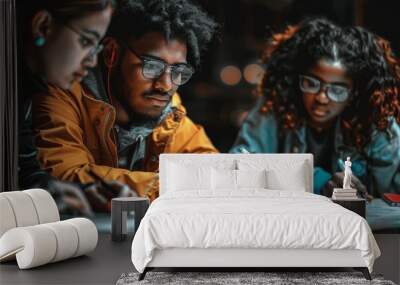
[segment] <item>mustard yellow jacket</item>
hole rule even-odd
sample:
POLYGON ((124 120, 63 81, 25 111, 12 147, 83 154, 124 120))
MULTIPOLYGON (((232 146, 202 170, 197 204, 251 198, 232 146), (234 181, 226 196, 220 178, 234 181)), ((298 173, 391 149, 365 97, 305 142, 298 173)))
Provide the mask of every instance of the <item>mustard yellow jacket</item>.
POLYGON ((158 196, 158 182, 157 175, 159 164, 158 158, 161 153, 218 153, 202 127, 193 123, 187 116, 178 94, 174 94, 172 101, 174 111, 168 114, 161 124, 147 137, 143 171, 134 171, 118 168, 118 154, 113 129, 116 115, 114 107, 107 103, 96 99, 77 82, 70 91, 50 87, 49 94, 41 93, 33 95, 33 125, 36 135, 36 143, 38 150, 38 157, 42 167, 52 175, 60 179, 74 182, 87 183, 94 181, 87 173, 87 169, 91 170, 108 181, 117 180, 127 184, 141 196, 148 196, 152 200, 158 196))

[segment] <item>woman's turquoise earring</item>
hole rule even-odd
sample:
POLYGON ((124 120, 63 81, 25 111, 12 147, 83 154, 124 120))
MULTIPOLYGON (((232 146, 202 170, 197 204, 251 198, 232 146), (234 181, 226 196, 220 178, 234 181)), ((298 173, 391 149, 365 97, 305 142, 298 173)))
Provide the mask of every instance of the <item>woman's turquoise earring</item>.
POLYGON ((36 46, 40 47, 44 45, 45 43, 45 38, 41 36, 39 36, 35 38, 34 42, 36 46))

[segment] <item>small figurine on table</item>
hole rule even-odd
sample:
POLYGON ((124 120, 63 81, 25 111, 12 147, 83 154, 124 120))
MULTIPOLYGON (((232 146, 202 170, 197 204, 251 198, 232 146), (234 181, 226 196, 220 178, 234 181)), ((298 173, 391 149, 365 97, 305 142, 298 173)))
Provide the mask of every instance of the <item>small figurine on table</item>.
POLYGON ((350 157, 347 157, 347 159, 344 163, 345 167, 344 168, 344 173, 343 184, 342 188, 334 188, 332 196, 333 199, 348 200, 353 200, 358 198, 357 195, 357 189, 353 189, 351 186, 352 174, 351 165, 352 167, 352 162, 350 161, 350 157))
POLYGON ((351 166, 352 164, 350 160, 350 157, 347 157, 347 161, 346 159, 345 164, 344 176, 343 183, 343 189, 352 189, 351 186, 351 181, 352 173, 351 166))

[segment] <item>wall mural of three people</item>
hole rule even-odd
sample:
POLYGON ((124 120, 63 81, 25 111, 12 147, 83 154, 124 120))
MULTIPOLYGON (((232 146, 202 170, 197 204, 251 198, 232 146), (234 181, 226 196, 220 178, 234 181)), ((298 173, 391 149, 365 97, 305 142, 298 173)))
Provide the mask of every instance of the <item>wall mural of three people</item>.
POLYGON ((312 153, 314 157, 314 193, 331 197, 334 188, 343 186, 346 158, 351 157, 352 185, 367 199, 382 198, 384 193, 400 193, 400 68, 396 50, 398 39, 392 26, 377 26, 370 15, 376 1, 329 1, 323 6, 317 1, 276 1, 234 1, 234 6, 225 1, 200 1, 180 0, 158 1, 154 0, 26 1, 20 0, 18 8, 18 59, 20 88, 18 93, 19 185, 21 189, 40 187, 50 191, 62 213, 92 215, 96 212, 109 212, 111 198, 123 196, 144 196, 154 200, 158 195, 158 161, 160 153, 312 153), (237 15, 245 15, 240 21, 237 15))

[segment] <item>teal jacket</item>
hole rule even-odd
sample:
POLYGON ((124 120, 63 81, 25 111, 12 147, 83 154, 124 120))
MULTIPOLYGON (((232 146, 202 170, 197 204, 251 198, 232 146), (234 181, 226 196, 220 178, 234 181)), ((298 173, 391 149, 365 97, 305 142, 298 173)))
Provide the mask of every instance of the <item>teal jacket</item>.
MULTIPOLYGON (((362 153, 353 147, 344 144, 339 120, 335 127, 335 133, 334 150, 331 157, 331 169, 314 168, 314 192, 319 194, 321 189, 334 173, 343 171, 340 164, 341 160, 351 156, 353 173, 366 185, 368 192, 374 196, 379 197, 385 192, 400 193, 400 127, 393 118, 390 121, 389 128, 385 131, 374 130, 372 136, 371 142, 363 148, 362 153)), ((261 98, 250 112, 247 118, 243 124, 236 140, 230 152, 235 153, 303 153, 307 151, 306 134, 306 125, 296 130, 290 131, 286 131, 279 137, 279 125, 273 113, 262 113, 259 111, 265 100, 261 98)))

